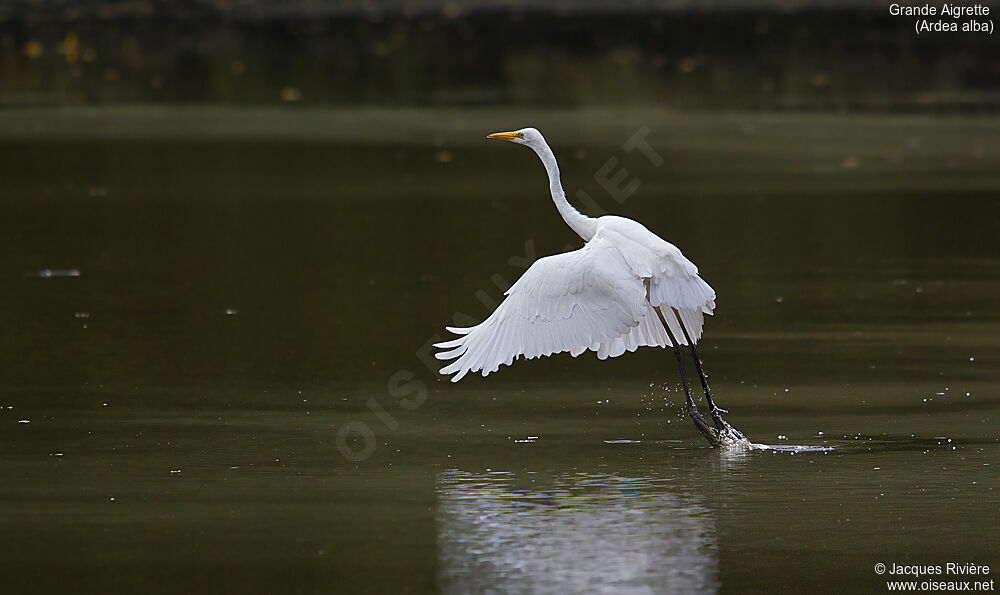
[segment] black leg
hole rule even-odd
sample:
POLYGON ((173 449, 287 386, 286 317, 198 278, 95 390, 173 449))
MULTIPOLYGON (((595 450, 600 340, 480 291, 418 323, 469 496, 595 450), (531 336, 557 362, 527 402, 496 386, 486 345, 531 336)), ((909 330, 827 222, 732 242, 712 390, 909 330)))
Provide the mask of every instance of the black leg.
POLYGON ((695 344, 684 325, 679 313, 676 309, 672 309, 687 342, 690 347, 693 360, 710 409, 711 416, 717 428, 723 430, 723 421, 720 414, 729 413, 715 404, 712 398, 706 375, 704 373, 701 361, 697 354, 695 344))
POLYGON ((670 340, 675 353, 685 394, 688 413, 691 418, 698 429, 713 447, 719 445, 718 435, 712 429, 698 410, 690 393, 690 389, 687 381, 683 361, 683 354, 669 326, 664 319, 662 314, 658 308, 654 308, 657 313, 670 340))
POLYGON ((714 402, 711 395, 711 391, 707 383, 707 378, 703 371, 702 363, 696 351, 696 347, 692 344, 691 349, 692 356, 695 362, 696 368, 699 374, 702 385, 709 405, 713 411, 716 411, 722 414, 730 412, 729 411, 718 406, 714 402))
POLYGON ((710 390, 694 345, 681 319, 678 311, 674 308, 674 313, 686 340, 691 348, 692 354, 710 409, 711 415, 718 431, 714 445, 750 444, 744 434, 730 425, 721 417, 721 413, 726 413, 726 411, 718 407, 711 398, 710 390))

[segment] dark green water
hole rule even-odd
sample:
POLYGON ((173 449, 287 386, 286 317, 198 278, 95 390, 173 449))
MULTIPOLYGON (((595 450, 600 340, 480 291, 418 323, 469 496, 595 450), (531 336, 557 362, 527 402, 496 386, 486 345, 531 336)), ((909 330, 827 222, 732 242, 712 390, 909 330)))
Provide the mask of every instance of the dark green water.
POLYGON ((969 562, 999 567, 1000 257, 1000 123, 990 118, 787 116, 591 111, 118 110, 7 111, 0 114, 0 476, 0 579, 4 592, 477 592, 493 588, 521 592, 884 592, 874 564, 969 562), (832 446, 833 451, 724 453, 707 448, 684 415, 670 355, 649 349, 601 363, 591 354, 527 362, 454 385, 438 380, 426 366, 428 346, 456 316, 482 318, 530 259, 578 244, 550 204, 541 167, 527 149, 481 140, 485 133, 531 124, 543 129, 558 152, 571 201, 583 189, 601 208, 635 218, 685 250, 720 295, 700 348, 715 391, 733 423, 760 444, 832 446), (593 177, 612 156, 641 186, 619 205, 593 177), (642 126, 663 162, 659 167, 621 145, 642 126))

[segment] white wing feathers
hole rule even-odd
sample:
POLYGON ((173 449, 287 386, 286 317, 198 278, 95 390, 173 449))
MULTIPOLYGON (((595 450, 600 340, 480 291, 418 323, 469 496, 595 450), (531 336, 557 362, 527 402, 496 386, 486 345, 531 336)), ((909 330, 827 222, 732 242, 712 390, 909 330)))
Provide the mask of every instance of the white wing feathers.
POLYGON ((636 223, 655 243, 640 235, 637 241, 628 236, 635 235, 636 229, 624 229, 625 235, 609 225, 602 229, 580 250, 538 259, 506 293, 507 297, 486 321, 471 328, 447 328, 461 337, 434 345, 445 350, 434 355, 440 360, 455 359, 440 371, 443 375, 456 374, 450 379, 456 383, 469 372, 481 372, 485 376, 522 355, 529 359, 569 351, 574 357, 588 350, 595 351, 600 359, 615 357, 643 346, 670 346, 670 341, 653 307, 663 305, 662 312, 674 337, 683 345, 688 344, 671 308, 676 308, 692 341, 697 342, 702 332, 704 313, 711 314, 714 308, 715 291, 698 276, 697 268, 673 246, 647 231, 636 223))
POLYGON ((579 352, 611 341, 629 333, 647 313, 646 291, 642 280, 631 273, 627 263, 615 247, 599 235, 578 250, 537 260, 506 293, 507 297, 488 319, 475 327, 447 329, 462 336, 435 346, 449 351, 436 353, 438 359, 458 358, 440 371, 444 374, 458 373, 452 379, 455 383, 470 371, 481 371, 484 376, 522 355, 529 359, 567 351, 579 352))

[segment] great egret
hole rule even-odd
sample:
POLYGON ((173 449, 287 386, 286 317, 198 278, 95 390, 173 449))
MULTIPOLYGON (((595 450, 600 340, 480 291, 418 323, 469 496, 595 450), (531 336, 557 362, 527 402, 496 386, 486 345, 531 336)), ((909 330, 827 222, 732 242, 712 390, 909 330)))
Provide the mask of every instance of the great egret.
POLYGON ((435 344, 438 360, 455 359, 439 371, 444 375, 453 374, 452 383, 460 380, 469 372, 481 372, 484 377, 521 356, 530 359, 568 351, 575 357, 587 350, 595 351, 600 360, 635 351, 639 346, 672 347, 677 359, 689 414, 699 430, 713 446, 747 442, 744 436, 722 419, 723 410, 715 404, 695 346, 703 331, 704 315, 714 313, 716 292, 699 276, 697 267, 675 247, 632 219, 611 215, 594 218, 583 215, 570 205, 563 190, 556 158, 540 132, 533 127, 515 131, 490 134, 487 138, 505 140, 530 147, 538 155, 548 174, 551 196, 562 218, 586 243, 580 250, 539 258, 506 293, 506 298, 484 322, 469 328, 446 327, 459 338, 435 344), (684 368, 681 345, 689 345, 715 428, 708 425, 693 401, 684 368))

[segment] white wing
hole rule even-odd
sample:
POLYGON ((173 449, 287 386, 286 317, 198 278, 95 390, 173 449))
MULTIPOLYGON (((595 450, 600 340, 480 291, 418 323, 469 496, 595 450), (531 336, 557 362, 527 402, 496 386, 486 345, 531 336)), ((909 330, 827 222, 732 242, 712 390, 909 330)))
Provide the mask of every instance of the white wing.
POLYGON ((648 301, 645 283, 632 269, 612 242, 599 233, 580 250, 538 259, 506 293, 506 299, 485 321, 474 327, 448 329, 462 337, 434 345, 447 351, 436 353, 438 359, 458 359, 441 369, 442 374, 456 374, 451 380, 456 382, 469 372, 481 372, 485 376, 522 355, 529 359, 569 351, 576 355, 591 348, 604 358, 618 350, 619 345, 633 350, 640 345, 666 345, 666 337, 648 301))

